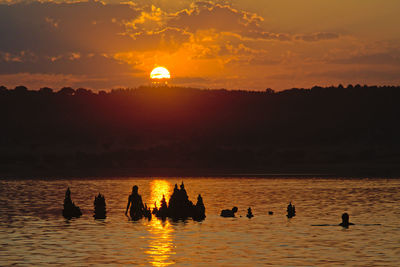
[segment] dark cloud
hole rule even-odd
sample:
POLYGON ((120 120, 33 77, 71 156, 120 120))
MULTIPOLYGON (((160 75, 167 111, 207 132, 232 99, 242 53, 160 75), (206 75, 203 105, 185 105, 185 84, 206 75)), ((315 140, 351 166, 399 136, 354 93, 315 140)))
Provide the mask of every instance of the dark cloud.
POLYGON ((0 51, 12 52, 16 52, 28 50, 35 53, 46 54, 57 54, 74 51, 85 52, 101 52, 124 51, 134 48, 134 43, 131 37, 125 34, 125 26, 124 21, 134 19, 140 14, 140 10, 138 10, 131 5, 125 4, 110 4, 106 5, 100 2, 90 1, 88 2, 65 3, 45 2, 32 2, 12 4, 8 5, 4 4, 0 4, 0 34, 1 38, 0 47, 0 51))
POLYGON ((110 56, 104 55, 87 54, 71 53, 55 57, 41 56, 36 56, 31 53, 21 53, 14 55, 7 53, 0 53, 0 74, 8 74, 24 72, 37 73, 51 74, 98 75, 112 75, 116 74, 137 72, 132 66, 114 59, 110 56))
POLYGON ((220 31, 230 32, 239 34, 244 37, 261 39, 265 39, 288 40, 288 35, 280 33, 273 33, 265 32, 260 25, 260 24, 264 19, 256 14, 247 12, 245 11, 237 10, 227 5, 215 4, 211 2, 196 2, 192 7, 192 9, 185 9, 172 15, 167 24, 173 27, 181 28, 193 33, 200 30, 205 30, 214 29, 220 31))
POLYGON ((382 65, 395 65, 400 66, 400 52, 396 51, 397 52, 385 53, 379 53, 362 55, 358 55, 344 58, 336 59, 329 61, 330 63, 341 64, 361 64, 382 65))
POLYGON ((295 38, 295 40, 300 40, 308 42, 314 42, 324 40, 328 40, 337 39, 339 38, 339 34, 330 32, 317 32, 319 33, 303 34, 297 35, 293 38, 295 38))

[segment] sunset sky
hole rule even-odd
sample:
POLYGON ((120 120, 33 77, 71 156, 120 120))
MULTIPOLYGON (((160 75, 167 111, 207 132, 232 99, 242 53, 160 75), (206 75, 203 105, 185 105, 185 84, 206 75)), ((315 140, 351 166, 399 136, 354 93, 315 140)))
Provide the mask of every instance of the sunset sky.
POLYGON ((84 2, 74 1, 0 1, 0 84, 11 88, 22 83, 32 89, 48 86, 56 89, 65 86, 107 89, 118 87, 133 87, 148 84, 150 71, 161 64, 170 70, 173 85, 214 88, 261 90, 269 87, 278 90, 295 87, 311 87, 315 85, 359 84, 400 84, 400 0, 245 0, 198 2, 186 0, 138 0, 122 2, 112 0, 103 2, 95 1, 84 2))

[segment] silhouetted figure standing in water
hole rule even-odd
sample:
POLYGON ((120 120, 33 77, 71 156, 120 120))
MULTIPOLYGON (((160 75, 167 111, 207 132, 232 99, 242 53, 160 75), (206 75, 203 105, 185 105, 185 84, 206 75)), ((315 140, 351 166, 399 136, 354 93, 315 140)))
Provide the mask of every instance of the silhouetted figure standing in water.
POLYGON ((106 204, 104 196, 99 193, 98 196, 95 196, 94 203, 94 216, 92 216, 96 219, 105 219, 106 217, 106 204))
POLYGON ((249 206, 248 211, 246 217, 250 219, 255 216, 252 214, 251 206, 250 208, 249 206))
POLYGON ((138 220, 142 218, 144 214, 144 207, 141 196, 138 193, 138 186, 134 185, 136 186, 133 186, 131 195, 128 198, 128 202, 125 213, 126 216, 129 208, 130 206, 130 216, 132 220, 138 220))
POLYGON ((63 216, 68 219, 70 219, 74 217, 79 217, 83 214, 82 213, 79 207, 74 204, 71 199, 71 193, 69 188, 69 186, 67 190, 66 190, 64 202, 63 216))
POLYGON ((290 202, 287 208, 287 217, 290 218, 294 217, 296 215, 295 206, 290 202))
POLYGON ((229 209, 222 210, 220 216, 225 217, 235 217, 235 213, 239 210, 238 209, 237 207, 233 207, 230 211, 229 209))
POLYGON ((354 224, 349 222, 349 217, 348 213, 343 213, 342 216, 342 221, 339 225, 343 227, 348 228, 350 224, 351 225, 355 225, 354 224))

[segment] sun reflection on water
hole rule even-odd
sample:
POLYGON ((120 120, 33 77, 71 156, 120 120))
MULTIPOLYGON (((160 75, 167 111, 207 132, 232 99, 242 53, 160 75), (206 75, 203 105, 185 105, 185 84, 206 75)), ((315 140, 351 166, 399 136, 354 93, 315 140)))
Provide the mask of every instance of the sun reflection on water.
MULTIPOLYGON (((150 257, 150 263, 154 266, 162 267, 170 265, 175 263, 170 259, 170 254, 175 254, 174 250, 174 245, 171 234, 173 230, 168 220, 164 222, 158 219, 153 216, 153 218, 150 222, 149 226, 149 231, 151 235, 149 246, 148 250, 146 252, 150 257)), ((153 180, 150 185, 151 192, 151 196, 150 200, 152 204, 156 202, 158 207, 160 207, 160 202, 164 194, 167 200, 171 194, 172 186, 168 181, 164 180, 153 180)))

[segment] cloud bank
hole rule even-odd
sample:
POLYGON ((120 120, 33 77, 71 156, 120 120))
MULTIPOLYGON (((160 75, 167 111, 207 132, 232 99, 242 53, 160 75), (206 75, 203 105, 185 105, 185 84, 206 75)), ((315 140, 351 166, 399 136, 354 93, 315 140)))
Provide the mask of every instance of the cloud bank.
MULTIPOLYGON (((350 66, 349 62, 357 62, 364 65, 387 64, 398 67, 398 57, 386 56, 388 51, 381 51, 376 47, 366 49, 366 44, 348 34, 330 30, 313 32, 308 30, 280 31, 269 26, 268 17, 222 2, 201 2, 189 3, 177 11, 165 10, 153 4, 145 4, 144 2, 104 3, 99 1, 77 2, 42 2, 34 1, 0 4, 0 78, 8 86, 19 84, 30 75, 43 78, 43 86, 59 86, 54 77, 65 77, 72 86, 86 86, 98 89, 117 87, 133 87, 147 82, 148 74, 155 65, 163 65, 169 68, 177 84, 206 87, 226 87, 250 89, 260 89, 268 87, 283 88, 288 87, 297 82, 297 87, 309 83, 320 82, 318 74, 311 80, 309 74, 324 67, 324 73, 332 72, 332 81, 338 77, 339 65, 350 66), (295 77, 290 80, 276 77, 295 77)), ((33 79, 32 86, 41 86, 39 80, 33 79)))

